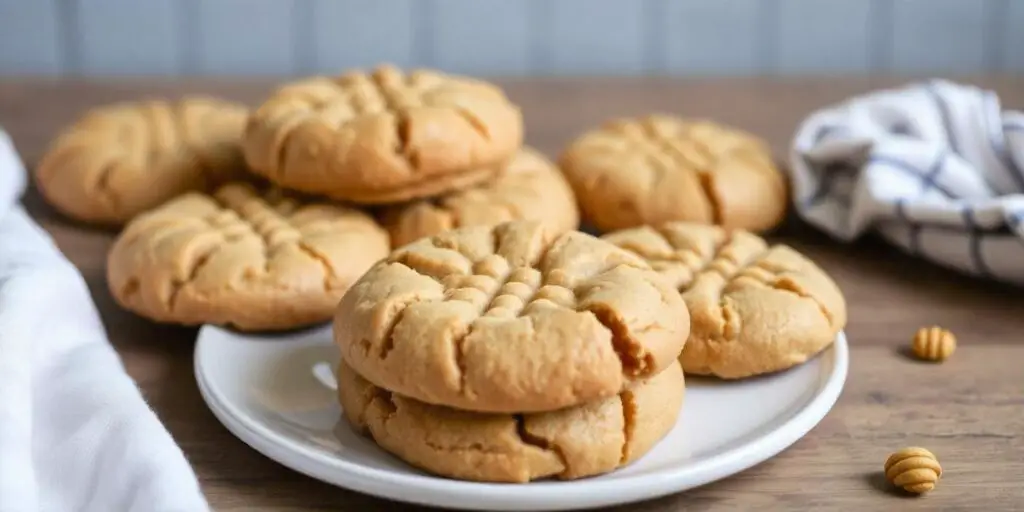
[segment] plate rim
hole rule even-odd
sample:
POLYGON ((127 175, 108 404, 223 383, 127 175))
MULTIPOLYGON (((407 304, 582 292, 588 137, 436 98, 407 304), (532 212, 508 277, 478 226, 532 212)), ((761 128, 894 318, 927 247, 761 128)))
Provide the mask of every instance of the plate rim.
MULTIPOLYGON (((193 373, 202 398, 215 417, 239 440, 275 462, 293 470, 329 484, 393 501, 466 510, 578 510, 648 500, 696 488, 738 473, 771 459, 805 436, 827 416, 844 389, 849 367, 849 348, 845 331, 840 331, 831 345, 816 358, 833 351, 833 363, 824 384, 819 384, 812 398, 775 429, 712 456, 696 467, 670 468, 624 477, 620 480, 594 482, 586 479, 562 482, 541 482, 530 484, 513 484, 460 481, 426 474, 407 474, 369 467, 311 449, 276 433, 244 413, 207 382, 201 355, 211 343, 209 331, 218 331, 234 336, 243 335, 216 326, 205 325, 198 332, 193 355, 193 373), (570 491, 573 497, 571 506, 553 505, 565 501, 570 491)), ((299 333, 298 339, 305 340, 320 329, 299 333)))

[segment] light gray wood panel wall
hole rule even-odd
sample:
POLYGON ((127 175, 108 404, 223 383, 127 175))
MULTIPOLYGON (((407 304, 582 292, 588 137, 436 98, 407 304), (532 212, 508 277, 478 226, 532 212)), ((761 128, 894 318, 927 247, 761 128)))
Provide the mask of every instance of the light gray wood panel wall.
POLYGON ((655 30, 666 33, 665 41, 668 72, 682 74, 711 74, 716 75, 759 74, 767 69, 775 45, 768 37, 771 24, 766 14, 776 6, 775 2, 753 2, 746 0, 695 0, 682 2, 665 2, 665 9, 655 30))
POLYGON ((774 60, 769 66, 776 72, 786 74, 844 72, 867 72, 871 70, 872 3, 868 1, 822 0, 813 1, 801 0, 779 0, 778 7, 770 12, 775 18, 775 30, 772 35, 775 41, 774 60))
POLYGON ((652 2, 648 0, 555 0, 540 4, 535 18, 540 29, 536 33, 540 49, 537 56, 539 72, 546 74, 639 74, 649 70, 645 63, 645 39, 648 35, 644 11, 652 2))
POLYGON ((931 73, 1024 72, 1024 0, 0 0, 0 75, 44 74, 121 75, 276 75, 328 72, 386 61, 405 66, 433 66, 457 72, 493 75, 563 75, 616 74, 736 75, 847 73, 931 73))
MULTIPOLYGON (((62 6, 70 18, 67 25, 63 50, 69 52, 69 70, 89 74, 174 74, 186 70, 186 45, 187 39, 185 10, 180 9, 185 3, 174 0, 79 0, 73 4, 62 6)), ((27 33, 26 27, 11 27, 27 33)), ((36 0, 24 0, 30 4, 36 0)), ((33 37, 30 32, 24 37, 33 37)))
POLYGON ((1005 7, 1000 13, 1002 17, 1002 39, 997 46, 999 57, 998 64, 1000 68, 1017 72, 1024 72, 1024 1, 1016 0, 1004 0, 1005 7))
MULTIPOLYGON (((296 26, 301 14, 299 7, 308 4, 304 2, 288 2, 277 0, 188 0, 190 16, 186 26, 191 44, 189 48, 188 60, 191 68, 202 74, 290 74, 296 72, 300 59, 294 42, 301 28, 296 26)), ((132 0, 138 3, 145 3, 141 0, 132 0)))
POLYGON ((986 31, 996 32, 998 28, 987 23, 986 12, 999 2, 952 0, 901 0, 893 3, 893 23, 894 27, 891 68, 895 70, 905 70, 913 72, 925 72, 939 69, 955 72, 968 72, 988 65, 986 56, 987 44, 986 31))
POLYGON ((514 75, 525 75, 531 73, 531 9, 535 6, 527 1, 484 0, 478 1, 452 0, 433 0, 431 26, 438 29, 431 31, 430 52, 434 65, 453 72, 468 73, 514 75))
POLYGON ((423 0, 316 0, 312 2, 311 30, 314 41, 309 59, 315 71, 328 72, 349 67, 363 67, 386 61, 401 66, 411 66, 423 61, 426 55, 422 25, 417 23, 426 11, 423 0))
POLYGON ((9 72, 52 74, 60 72, 62 67, 60 58, 58 19, 55 0, 0 0, 0 73, 9 72), (17 27, 32 27, 31 36, 26 38, 27 31, 17 27))

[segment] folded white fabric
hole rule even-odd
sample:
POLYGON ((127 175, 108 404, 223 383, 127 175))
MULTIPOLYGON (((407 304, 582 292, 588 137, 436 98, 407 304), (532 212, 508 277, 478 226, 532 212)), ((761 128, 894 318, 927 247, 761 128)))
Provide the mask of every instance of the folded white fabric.
POLYGON ((1024 116, 1021 112, 1003 111, 995 93, 938 79, 897 89, 880 91, 815 112, 798 129, 791 151, 791 177, 795 207, 802 218, 839 239, 849 241, 872 230, 909 253, 970 274, 1024 285, 1024 116))
POLYGON ((0 512, 122 512, 200 512, 209 510, 192 471, 178 446, 148 407, 109 342, 82 275, 60 253, 46 233, 30 219, 17 202, 24 188, 26 175, 8 137, 0 129, 0 512))

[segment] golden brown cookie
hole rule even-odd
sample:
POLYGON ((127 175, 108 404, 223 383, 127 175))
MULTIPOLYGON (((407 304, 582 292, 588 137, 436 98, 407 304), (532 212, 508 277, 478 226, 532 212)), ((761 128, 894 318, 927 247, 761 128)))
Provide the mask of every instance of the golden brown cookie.
POLYGON ((537 221, 517 221, 490 227, 471 227, 450 231, 402 247, 371 268, 343 297, 335 317, 334 336, 346 361, 361 375, 378 386, 424 402, 474 411, 515 413, 553 410, 613 396, 634 380, 649 377, 668 367, 679 354, 690 328, 683 299, 640 258, 592 236, 575 231, 558 235, 537 221))
POLYGON ((252 116, 245 132, 245 157, 254 171, 287 188, 324 195, 337 199, 370 204, 397 202, 434 195, 475 184, 493 175, 496 165, 513 155, 522 142, 522 115, 498 87, 474 79, 424 70, 405 73, 391 66, 381 66, 369 73, 357 70, 334 78, 316 77, 289 84, 276 91, 252 116))
POLYGON ((395 394, 370 384, 342 361, 338 370, 339 397, 346 419, 356 430, 371 436, 378 445, 414 466, 444 476, 463 480, 522 483, 550 477, 567 480, 605 473, 635 461, 652 449, 675 425, 684 399, 684 376, 678 364, 673 363, 665 370, 647 380, 638 382, 618 395, 557 411, 521 415, 476 413, 427 404, 395 394))
POLYGON ((770 246, 761 238, 748 232, 698 224, 678 222, 655 227, 646 226, 607 234, 603 238, 644 258, 682 293, 691 317, 691 334, 679 359, 686 374, 709 375, 732 379, 779 371, 804 362, 831 344, 846 322, 845 298, 833 280, 809 259, 785 245, 770 246))
POLYGON ((248 331, 291 329, 329 320, 340 298, 348 288, 373 263, 388 254, 388 235, 366 214, 337 205, 301 201, 275 190, 261 191, 249 184, 229 183, 210 195, 189 192, 131 221, 108 253, 108 286, 119 305, 155 321, 192 325, 208 323, 233 326, 248 331))
POLYGON ((223 183, 243 176, 246 172, 240 145, 240 139, 248 111, 243 106, 210 98, 192 97, 173 103, 155 101, 115 104, 90 111, 59 136, 36 168, 35 176, 38 187, 48 202, 68 216, 90 223, 120 225, 137 215, 183 193, 191 191, 208 191, 223 183))
POLYGON ((459 227, 492 225, 515 220, 541 220, 557 233, 575 230, 580 222, 573 192, 559 170, 541 154, 529 148, 522 148, 510 162, 502 164, 496 177, 475 187, 428 200, 421 200, 390 208, 384 214, 384 224, 390 232, 393 246, 398 247, 419 239, 459 227))
POLYGON ((774 165, 770 151, 763 142, 746 133, 705 121, 690 121, 662 115, 654 115, 640 118, 615 120, 583 135, 572 143, 560 159, 560 164, 576 194, 585 219, 602 231, 608 231, 671 221, 691 221, 759 231, 773 228, 784 218, 787 202, 785 180, 774 165))

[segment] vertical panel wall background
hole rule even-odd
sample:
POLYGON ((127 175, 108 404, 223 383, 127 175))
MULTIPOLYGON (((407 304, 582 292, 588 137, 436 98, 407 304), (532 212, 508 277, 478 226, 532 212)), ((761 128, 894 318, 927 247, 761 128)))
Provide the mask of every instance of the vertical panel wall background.
POLYGON ((668 74, 685 76, 874 73, 1024 73, 1024 0, 0 0, 0 75, 286 75, 332 71, 386 61, 405 66, 432 66, 452 71, 488 75, 594 75, 668 74))

